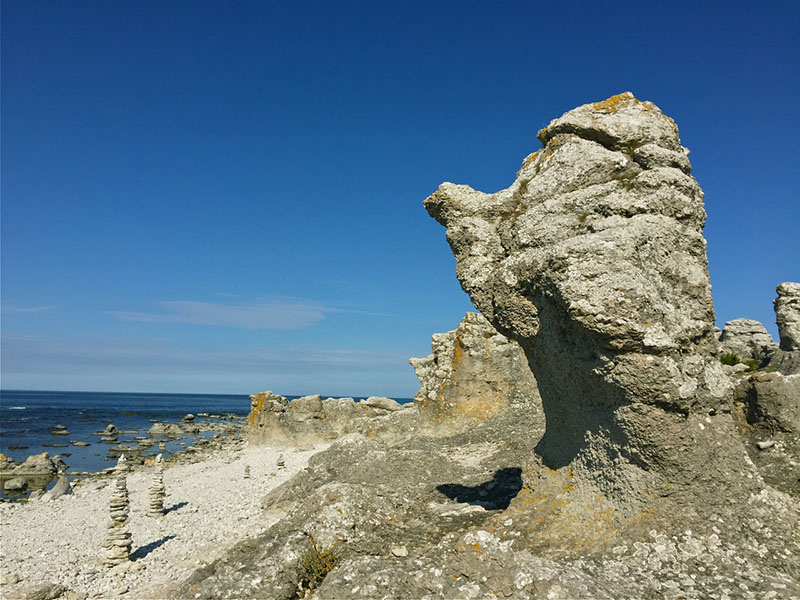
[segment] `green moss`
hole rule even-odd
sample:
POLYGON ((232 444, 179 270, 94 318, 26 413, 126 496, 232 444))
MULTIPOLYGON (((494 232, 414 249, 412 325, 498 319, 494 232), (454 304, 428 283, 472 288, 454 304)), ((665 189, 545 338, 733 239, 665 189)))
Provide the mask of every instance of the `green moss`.
POLYGON ((756 370, 759 368, 759 364, 757 360, 750 358, 752 359, 746 359, 741 362, 746 365, 747 365, 748 369, 748 373, 756 370))
POLYGON ((722 355, 719 361, 724 365, 733 366, 741 362, 739 358, 735 353, 730 352, 722 355))

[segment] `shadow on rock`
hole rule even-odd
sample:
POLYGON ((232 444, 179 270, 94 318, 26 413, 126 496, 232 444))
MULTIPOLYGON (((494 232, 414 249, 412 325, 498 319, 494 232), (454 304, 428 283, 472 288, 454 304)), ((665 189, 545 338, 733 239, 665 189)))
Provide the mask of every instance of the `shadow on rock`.
POLYGON ((492 480, 476 486, 466 486, 459 484, 443 484, 436 487, 437 491, 456 501, 473 505, 479 505, 489 510, 506 509, 509 505, 510 501, 515 497, 522 487, 521 468, 505 468, 496 471, 492 480))
POLYGON ((182 501, 184 502, 176 503, 169 507, 164 509, 163 514, 167 514, 173 511, 176 511, 185 506, 188 505, 188 501, 182 501))
POLYGON ((164 544, 168 541, 176 537, 175 535, 167 535, 155 541, 143 546, 141 546, 134 551, 130 556, 130 560, 137 560, 143 558, 151 552, 164 544))

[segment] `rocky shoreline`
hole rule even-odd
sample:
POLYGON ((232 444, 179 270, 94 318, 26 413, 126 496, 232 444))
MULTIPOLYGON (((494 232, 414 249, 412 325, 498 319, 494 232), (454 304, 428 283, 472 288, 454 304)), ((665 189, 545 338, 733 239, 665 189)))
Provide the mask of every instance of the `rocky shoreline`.
MULTIPOLYGON (((245 418, 232 414, 210 415, 201 413, 196 416, 188 413, 179 423, 155 422, 147 431, 147 435, 136 435, 136 444, 120 443, 119 436, 125 433, 109 422, 104 430, 95 432, 106 448, 109 458, 117 458, 125 454, 131 469, 136 469, 153 460, 155 453, 161 451, 169 463, 197 462, 210 452, 243 444, 247 436, 245 418), (178 449, 168 453, 165 446, 178 444, 178 449)), ((68 463, 59 455, 50 456, 49 451, 29 456, 26 460, 17 462, 0 454, 0 485, 4 490, 4 496, 0 502, 35 501, 44 494, 47 487, 61 476, 65 476, 75 485, 85 478, 95 478, 107 476, 114 470, 113 465, 98 471, 79 471, 71 470, 68 463)), ((76 447, 89 446, 87 442, 78 440, 70 442, 76 447)))
POLYGON ((180 453, 165 463, 163 477, 165 491, 164 514, 159 517, 150 515, 150 488, 155 465, 148 462, 134 466, 127 479, 130 502, 129 528, 133 541, 131 559, 111 569, 102 565, 109 500, 114 488, 114 477, 102 473, 79 479, 72 485, 72 491, 51 502, 0 503, 0 593, 3 598, 59 598, 71 599, 123 597, 132 598, 164 598, 164 590, 189 576, 192 571, 217 558, 237 542, 260 534, 275 522, 279 515, 264 518, 260 510, 261 497, 305 468, 309 458, 326 445, 297 449, 246 447, 243 435, 236 433, 214 439, 194 451, 180 453))

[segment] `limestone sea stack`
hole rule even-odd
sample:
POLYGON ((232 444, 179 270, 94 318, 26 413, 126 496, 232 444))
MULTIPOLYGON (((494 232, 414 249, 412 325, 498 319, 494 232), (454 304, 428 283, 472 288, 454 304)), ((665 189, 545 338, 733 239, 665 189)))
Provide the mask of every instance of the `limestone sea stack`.
POLYGON ((106 540, 104 546, 104 557, 103 564, 107 566, 113 566, 129 560, 132 543, 131 535, 128 529, 129 503, 126 479, 128 470, 125 456, 121 454, 114 472, 115 479, 110 504, 110 521, 107 527, 106 540))
POLYGON ((781 350, 789 352, 800 350, 800 283, 792 282, 784 282, 777 287, 778 298, 774 301, 776 316, 776 323, 779 330, 781 350))
POLYGON ((581 106, 554 120, 537 135, 544 148, 526 157, 511 187, 491 195, 447 182, 424 202, 429 214, 447 228, 447 239, 457 260, 457 276, 464 290, 497 330, 520 343, 538 384, 547 426, 522 477, 527 490, 514 503, 537 503, 539 518, 558 534, 559 522, 573 539, 575 518, 601 530, 603 521, 618 524, 661 509, 695 511, 701 493, 713 504, 720 484, 734 496, 752 480, 742 474, 749 469, 729 415, 731 385, 720 368, 703 228, 706 217, 701 189, 692 175, 687 151, 681 144, 676 123, 654 105, 624 93, 601 102, 581 106))

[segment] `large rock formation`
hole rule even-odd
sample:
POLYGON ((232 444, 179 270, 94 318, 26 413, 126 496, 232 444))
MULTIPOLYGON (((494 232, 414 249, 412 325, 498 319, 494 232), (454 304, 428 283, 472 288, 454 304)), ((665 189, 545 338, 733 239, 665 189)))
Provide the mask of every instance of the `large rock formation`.
POLYGON ((518 344, 502 335, 479 313, 467 313, 456 329, 445 333, 437 333, 432 336, 432 354, 424 358, 413 358, 409 360, 420 382, 421 387, 414 399, 420 414, 421 425, 430 431, 444 433, 452 429, 473 425, 478 421, 495 417, 516 405, 530 405, 531 410, 541 410, 537 386, 524 353, 518 344))
MULTIPOLYGON (((552 121, 538 136, 545 148, 526 158, 512 186, 495 194, 484 194, 465 186, 446 183, 424 202, 429 213, 447 228, 447 238, 456 257, 458 279, 475 304, 497 328, 520 343, 536 376, 548 425, 524 478, 528 487, 548 496, 567 486, 573 503, 592 507, 593 516, 634 517, 652 509, 664 498, 687 500, 681 492, 699 493, 698 476, 710 482, 742 465, 744 449, 730 442, 734 426, 726 413, 731 388, 719 365, 703 229, 705 214, 700 187, 692 176, 686 149, 681 146, 676 125, 655 106, 626 93, 598 103, 581 106, 552 121), (704 468, 713 462, 719 466, 713 474, 704 468)), ((741 485, 739 477, 731 477, 730 485, 741 485)))
POLYGON ((760 322, 752 319, 741 318, 726 322, 720 338, 720 345, 723 352, 734 354, 740 360, 754 360, 759 366, 767 363, 778 349, 778 345, 760 322))
POLYGON ((290 401, 284 397, 267 391, 251 396, 251 410, 248 416, 248 442, 254 445, 283 445, 299 446, 329 441, 348 433, 362 433, 369 436, 386 435, 410 436, 416 428, 417 412, 414 405, 401 405, 392 399, 381 397, 370 397, 361 402, 355 402, 353 398, 330 398, 322 400, 320 394, 301 397, 290 401))
POLYGON ((778 297, 775 301, 776 322, 778 326, 780 338, 780 349, 786 351, 800 351, 800 283, 792 282, 785 282, 777 286, 778 297))
POLYGON ((526 160, 513 186, 492 196, 446 183, 425 203, 431 213, 447 226, 462 285, 492 325, 520 344, 537 380, 547 427, 534 405, 513 404, 493 418, 439 437, 415 435, 402 440, 348 435, 311 459, 308 469, 268 494, 263 507, 281 518, 267 533, 245 541, 164 596, 200 599, 241 597, 294 598, 311 589, 318 600, 345 598, 788 598, 800 595, 800 512, 796 500, 764 483, 741 443, 731 417, 731 379, 721 371, 706 265, 702 198, 673 123, 654 106, 625 95, 570 111, 539 134, 546 147, 526 160))

